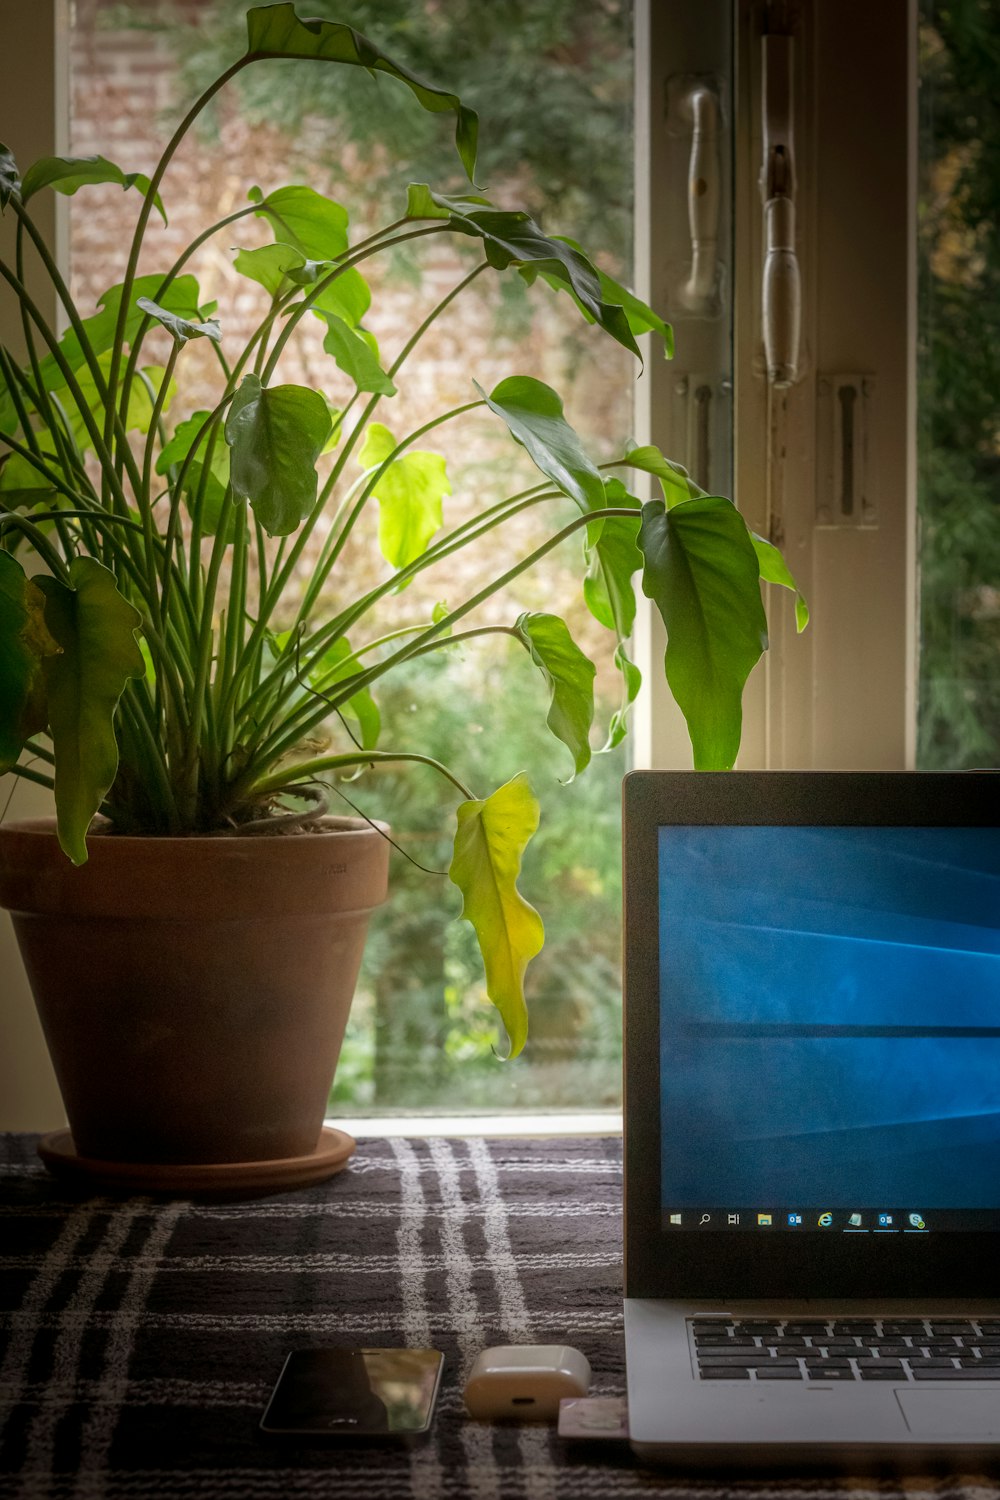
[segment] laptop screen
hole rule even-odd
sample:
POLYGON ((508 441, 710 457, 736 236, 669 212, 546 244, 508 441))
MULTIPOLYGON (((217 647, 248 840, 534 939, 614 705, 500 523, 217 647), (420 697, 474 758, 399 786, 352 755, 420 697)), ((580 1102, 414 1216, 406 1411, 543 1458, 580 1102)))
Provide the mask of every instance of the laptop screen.
POLYGON ((995 830, 974 827, 680 826, 658 828, 661 1202, 662 1228, 766 1234, 928 1235, 941 1231, 1000 1229, 1000 841, 995 830))

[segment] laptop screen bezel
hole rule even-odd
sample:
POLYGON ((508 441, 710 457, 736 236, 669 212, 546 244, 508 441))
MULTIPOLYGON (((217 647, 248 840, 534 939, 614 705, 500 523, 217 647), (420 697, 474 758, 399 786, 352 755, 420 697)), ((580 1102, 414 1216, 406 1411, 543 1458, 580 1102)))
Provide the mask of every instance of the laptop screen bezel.
POLYGON ((703 772, 635 771, 626 776, 623 789, 624 1025, 625 1295, 631 1297, 832 1297, 997 1295, 999 1234, 955 1231, 909 1236, 731 1233, 663 1226, 661 1208, 660 1034, 658 861, 660 828, 670 826, 1000 826, 1000 774, 988 772, 703 772))

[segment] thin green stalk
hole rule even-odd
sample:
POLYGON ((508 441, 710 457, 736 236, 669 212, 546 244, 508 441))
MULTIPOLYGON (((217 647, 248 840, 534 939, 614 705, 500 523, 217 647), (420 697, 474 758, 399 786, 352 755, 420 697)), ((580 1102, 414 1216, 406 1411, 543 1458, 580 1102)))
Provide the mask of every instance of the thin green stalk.
MULTIPOLYGON (((104 437, 106 447, 110 442, 117 413, 116 405, 126 322, 143 239, 162 179, 172 158, 192 123, 219 90, 253 59, 245 54, 221 74, 194 103, 171 136, 155 168, 139 211, 129 250, 116 323, 107 383, 108 405, 104 437)), ((102 498, 106 498, 106 490, 102 486, 102 498)))
POLYGON ((51 545, 49 541, 36 525, 23 515, 15 512, 7 512, 0 519, 0 523, 18 530, 30 540, 39 556, 57 579, 68 587, 68 566, 51 545))
POLYGON ((105 431, 105 446, 112 449, 112 434, 117 433, 118 443, 117 450, 134 486, 138 484, 139 472, 129 445, 124 420, 119 421, 110 400, 103 373, 75 304, 55 261, 28 212, 16 196, 10 200, 20 223, 24 225, 64 308, 73 331, 77 338, 101 401, 107 405, 111 425, 105 431))
MULTIPOLYGON (((414 577, 420 572, 466 546, 519 511, 543 500, 566 498, 561 491, 543 491, 535 495, 529 490, 500 502, 456 529, 445 539, 368 592, 361 600, 329 621, 306 642, 306 649, 314 659, 318 659, 334 640, 341 636, 380 599, 414 577)), ((286 670, 278 666, 267 676, 244 706, 243 711, 247 715, 262 702, 268 692, 284 679, 287 685, 272 706, 272 712, 281 709, 290 697, 293 687, 287 683, 286 670)))
MULTIPOLYGON (((144 445, 141 488, 136 497, 144 532, 148 589, 148 603, 156 629, 162 629, 163 617, 158 579, 152 508, 149 496, 152 476, 154 448, 159 422, 182 344, 174 339, 152 410, 149 427, 144 445)), ((165 578, 170 559, 165 556, 165 578)))
POLYGON ((635 518, 634 508, 607 507, 577 516, 527 556, 455 609, 427 628, 415 641, 369 669, 341 681, 336 692, 325 701, 322 710, 313 712, 304 723, 290 731, 286 723, 256 750, 254 759, 265 764, 273 764, 292 751, 309 729, 321 723, 328 713, 359 691, 418 653, 424 645, 449 631, 453 625, 506 586, 582 527, 593 521, 620 516, 635 518))
MULTIPOLYGON (((84 398, 74 372, 68 363, 51 328, 22 283, 4 262, 0 259, 0 275, 13 289, 37 328, 59 368, 95 448, 104 478, 114 474, 113 458, 84 398)), ((113 485, 116 500, 124 513, 128 511, 127 501, 120 483, 113 485)))
POLYGON ((8 768, 11 774, 51 790, 54 788, 54 780, 47 775, 20 764, 14 764, 8 768))
POLYGON ((299 321, 329 286, 346 270, 380 250, 392 247, 416 238, 443 232, 448 229, 447 223, 436 223, 410 231, 360 252, 353 251, 342 259, 335 269, 317 281, 303 299, 295 304, 278 337, 262 374, 262 383, 266 385, 270 380, 283 350, 299 321))
POLYGON ((466 786, 442 763, 431 757, 414 752, 386 752, 372 751, 321 757, 275 773, 250 784, 246 789, 247 795, 253 797, 267 795, 316 778, 325 772, 357 765, 370 765, 404 761, 420 763, 431 766, 456 787, 467 800, 476 800, 473 792, 466 786))

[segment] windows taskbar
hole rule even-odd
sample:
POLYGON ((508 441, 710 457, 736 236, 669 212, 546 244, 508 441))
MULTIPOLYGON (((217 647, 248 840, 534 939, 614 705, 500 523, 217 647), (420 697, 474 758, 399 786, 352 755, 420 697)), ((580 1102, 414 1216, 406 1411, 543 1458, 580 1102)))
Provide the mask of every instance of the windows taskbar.
POLYGON ((807 1232, 874 1234, 925 1234, 936 1231, 993 1232, 1000 1230, 1000 1209, 956 1209, 930 1210, 891 1207, 867 1208, 829 1208, 823 1207, 770 1209, 715 1207, 665 1206, 662 1210, 662 1225, 665 1230, 807 1232))

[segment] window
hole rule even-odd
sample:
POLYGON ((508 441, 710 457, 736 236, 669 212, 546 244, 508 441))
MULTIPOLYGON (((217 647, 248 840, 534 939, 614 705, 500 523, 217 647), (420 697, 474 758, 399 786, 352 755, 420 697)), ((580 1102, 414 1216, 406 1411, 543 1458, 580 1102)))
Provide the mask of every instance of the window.
MULTIPOLYGON (((675 363, 648 361, 633 414, 605 408, 591 439, 605 453, 632 427, 735 497, 756 530, 780 542, 813 611, 808 631, 796 635, 790 599, 776 589, 768 601, 772 648, 747 685, 742 765, 883 767, 996 762, 994 517, 996 425, 993 359, 995 201, 988 67, 997 23, 988 2, 950 8, 934 1, 704 0, 685 5, 636 0, 636 288, 676 323, 675 363), (791 137, 801 321, 795 381, 786 387, 765 378, 762 306, 767 244, 761 190, 767 36, 790 38, 791 137), (702 207, 691 221, 687 205, 692 186, 702 207)), ((487 1034, 466 1023, 471 965, 458 932, 437 927, 418 971, 408 967, 395 925, 426 933, 407 893, 373 935, 374 970, 362 1009, 402 1012, 402 1042, 381 1049, 373 1027, 359 1041, 343 1086, 375 1105, 379 1067, 390 1091, 425 1045, 436 1088, 473 1078, 471 1107, 496 1107, 480 1078, 498 1079, 510 1106, 552 1105, 555 1085, 540 1044, 536 1071, 494 1068, 487 1034), (445 1062, 450 1052, 483 1050, 484 1069, 445 1062), (427 1003, 435 1040, 405 1030, 427 1003), (426 998, 444 974, 450 1010, 426 998)), ((597 875, 600 847, 617 849, 617 767, 607 758, 553 797, 569 821, 548 851, 539 843, 540 889, 552 879, 544 861, 574 839, 571 867, 589 930, 602 929, 584 1033, 594 1043, 576 1075, 588 1104, 600 1092, 618 1032, 613 1007, 600 1008, 616 986, 614 867, 597 875)), ((664 645, 655 622, 645 620, 641 644, 649 692, 632 739, 640 763, 689 765, 683 725, 656 679, 664 645)), ((546 1039, 546 1005, 577 1029, 575 955, 553 947, 552 991, 534 1011, 536 1041, 546 1039)), ((411 779, 389 788, 400 829, 414 800, 432 823, 428 789, 411 779)), ((506 304, 483 307, 490 341, 508 339, 525 308, 506 304)), ((602 406, 594 394, 621 382, 581 368, 577 418, 602 406)), ((450 693, 435 679, 421 688, 446 735, 450 693)), ((284 150, 273 127, 254 126, 264 171, 284 150)), ((466 692, 501 668, 479 659, 457 665, 466 692)), ((609 1, 577 11, 624 27, 627 11, 609 1)), ((626 176, 629 141, 620 70, 614 84, 626 176)), ((409 847, 423 863, 440 868, 433 832, 409 847)), ((414 267, 399 265, 383 297, 400 298, 414 267)), ((483 729, 469 755, 489 747, 492 719, 462 715, 483 729)), ((104 66, 138 43, 132 32, 105 52, 104 66)), ((227 144, 244 128, 232 113, 221 124, 227 144)), ((77 0, 80 24, 94 21, 95 0, 77 0)), ((621 238, 603 248, 627 265, 629 251, 621 238)), ((401 1, 380 7, 385 24, 407 10, 401 1)), ((593 121, 583 113, 578 134, 591 150, 593 121)), ((384 713, 406 715, 413 700, 404 695, 384 713)), ((515 197, 529 182, 516 174, 504 184, 515 197)), ((43 73, 52 42, 33 52, 43 73)), ((615 66, 629 70, 627 37, 615 66)), ((560 774, 557 745, 547 777, 560 774)), ((143 44, 164 47, 148 29, 143 44)))

